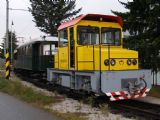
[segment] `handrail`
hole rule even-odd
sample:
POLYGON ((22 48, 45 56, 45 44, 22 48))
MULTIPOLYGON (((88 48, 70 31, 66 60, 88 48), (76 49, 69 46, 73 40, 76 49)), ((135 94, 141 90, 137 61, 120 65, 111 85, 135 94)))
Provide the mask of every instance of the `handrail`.
MULTIPOLYGON (((108 45, 108 59, 110 62, 110 45, 108 45)), ((110 63, 109 65, 109 69, 107 70, 110 70, 110 63)))

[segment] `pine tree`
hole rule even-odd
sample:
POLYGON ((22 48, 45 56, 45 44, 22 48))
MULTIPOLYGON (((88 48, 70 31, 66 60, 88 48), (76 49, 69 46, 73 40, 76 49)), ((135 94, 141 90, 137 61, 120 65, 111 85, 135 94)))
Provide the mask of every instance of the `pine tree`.
POLYGON ((134 49, 139 51, 139 54, 141 66, 143 68, 152 68, 153 71, 157 71, 158 69, 156 68, 160 68, 160 64, 159 60, 160 60, 159 56, 160 44, 160 1, 158 0, 134 0, 131 2, 128 1, 127 3, 121 2, 120 2, 127 10, 128 8, 128 12, 122 13, 123 12, 111 11, 115 14, 122 17, 124 22, 124 31, 128 31, 129 32, 131 36, 127 39, 125 41, 125 47, 129 47, 130 49, 134 49))
POLYGON ((3 45, 0 45, 1 46, 0 49, 0 58, 4 58, 4 52, 3 45))
MULTIPOLYGON (((17 43, 18 42, 17 39, 15 32, 8 31, 10 32, 8 32, 9 40, 9 52, 11 56, 11 35, 12 33, 12 44, 13 50, 12 51, 14 51, 17 47, 18 46, 17 43)), ((0 50, 2 51, 0 55, 1 58, 4 58, 4 43, 6 40, 6 33, 3 40, 3 43, 1 45, 2 49, 0 50)))
POLYGON ((76 5, 75 4, 76 0, 30 0, 31 4, 31 8, 29 8, 34 18, 34 22, 35 22, 37 27, 43 32, 44 32, 53 36, 57 35, 57 29, 61 22, 65 20, 67 20, 71 18, 77 14, 81 11, 81 8, 77 10, 74 10, 76 5))
POLYGON ((1 46, 0 51, 0 58, 4 58, 4 43, 0 43, 2 44, 0 46, 1 46))

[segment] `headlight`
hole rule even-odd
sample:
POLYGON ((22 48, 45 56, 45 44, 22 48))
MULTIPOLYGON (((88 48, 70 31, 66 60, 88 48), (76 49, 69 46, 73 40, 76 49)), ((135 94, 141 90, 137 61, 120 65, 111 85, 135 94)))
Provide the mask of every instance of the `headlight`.
POLYGON ((104 62, 104 63, 107 67, 109 64, 109 60, 107 58, 104 62))
POLYGON ((133 65, 136 65, 137 64, 137 60, 135 59, 133 59, 132 62, 133 65))
POLYGON ((127 62, 128 65, 131 65, 132 62, 131 59, 128 59, 127 62))
POLYGON ((117 63, 116 62, 113 58, 111 61, 111 65, 113 66, 117 63))

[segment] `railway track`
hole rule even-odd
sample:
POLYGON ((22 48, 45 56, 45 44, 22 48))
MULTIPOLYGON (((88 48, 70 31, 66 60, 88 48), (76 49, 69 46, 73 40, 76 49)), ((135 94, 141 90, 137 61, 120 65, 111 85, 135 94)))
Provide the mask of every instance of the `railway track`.
POLYGON ((148 103, 135 100, 130 100, 126 101, 118 101, 110 103, 111 108, 114 109, 120 110, 119 112, 125 115, 132 116, 132 115, 137 116, 143 118, 147 120, 160 120, 160 105, 152 104, 148 103))
POLYGON ((69 91, 69 89, 65 89, 65 90, 58 86, 59 87, 54 86, 54 85, 47 82, 46 81, 46 80, 39 78, 34 78, 23 76, 20 74, 15 74, 23 80, 31 83, 35 85, 36 86, 49 91, 54 92, 55 91, 61 94, 67 95, 67 97, 70 97, 77 100, 82 99, 83 96, 84 98, 84 96, 80 94, 76 94, 72 92, 74 91, 69 91))
MULTIPOLYGON (((115 113, 119 113, 127 117, 132 118, 137 118, 138 115, 138 118, 146 120, 160 120, 160 105, 152 104, 139 101, 135 100, 118 101, 114 102, 107 101, 107 98, 103 96, 104 97, 94 98, 94 106, 98 107, 102 104, 108 104, 110 108, 111 112, 115 113)), ((53 87, 53 85, 47 84, 44 81, 44 80, 35 79, 18 75, 21 79, 32 83, 38 87, 45 89, 47 89, 49 91, 57 91, 57 89, 60 94, 64 94, 74 99, 80 100, 84 100, 88 97, 80 94, 76 94, 76 95, 72 92, 66 90, 58 89, 58 88, 59 87, 53 87), (39 82, 42 81, 44 82, 39 82)))

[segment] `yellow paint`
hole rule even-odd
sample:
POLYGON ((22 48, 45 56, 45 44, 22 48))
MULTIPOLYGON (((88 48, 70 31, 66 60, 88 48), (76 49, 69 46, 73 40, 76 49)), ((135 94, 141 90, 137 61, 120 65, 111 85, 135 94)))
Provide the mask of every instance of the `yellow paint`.
POLYGON ((127 60, 129 59, 133 60, 133 58, 136 58, 138 61, 138 53, 135 51, 127 50, 122 48, 118 48, 114 47, 110 48, 110 56, 109 58, 108 51, 108 46, 98 46, 98 45, 93 48, 93 46, 89 45, 91 46, 86 46, 78 48, 78 70, 111 70, 127 70, 138 69, 138 64, 136 65, 127 65, 127 60), (114 59, 116 60, 116 64, 115 66, 111 66, 110 64, 110 67, 105 65, 104 62, 107 59, 111 58, 110 59, 114 59), (100 69, 100 64, 101 64, 101 68, 100 69), (100 52, 101 50, 101 54, 100 56, 100 52), (94 56, 93 54, 94 52, 94 56), (101 63, 100 62, 101 59, 101 63))
POLYGON ((59 68, 58 65, 58 51, 57 53, 54 57, 54 68, 59 68))
POLYGON ((5 72, 7 73, 5 74, 7 78, 8 75, 9 77, 9 70, 5 72))
MULTIPOLYGON (((77 42, 77 26, 81 25, 82 26, 95 26, 100 28, 103 27, 115 28, 119 28, 122 30, 121 26, 117 23, 107 22, 91 21, 83 20, 77 24, 71 27, 74 27, 74 45, 75 65, 74 69, 83 71, 84 70, 93 70, 97 71, 101 70, 105 71, 106 70, 129 70, 138 69, 138 64, 136 65, 127 65, 127 60, 130 59, 132 60, 135 59, 138 61, 138 52, 136 51, 124 49, 122 45, 118 46, 110 46, 110 48, 108 46, 106 45, 95 45, 93 48, 93 45, 84 45, 86 46, 78 45, 77 42), (114 59, 117 61, 116 62, 115 66, 106 66, 103 62, 107 59, 114 59), (110 49, 110 52, 109 54, 108 50, 110 49)), ((70 70, 74 68, 70 68, 70 37, 69 28, 68 30, 68 46, 66 47, 59 47, 58 50, 57 54, 55 56, 55 68, 66 70, 70 70)), ((121 42, 123 43, 122 39, 121 42)), ((100 37, 101 39, 101 34, 100 37)))
MULTIPOLYGON (((58 62, 59 68, 62 69, 68 69, 68 54, 67 50, 68 52, 68 47, 62 47, 58 49, 58 53, 59 59, 57 60, 58 62)), ((58 58, 58 57, 57 56, 57 58, 58 58)))
POLYGON ((9 53, 6 53, 6 58, 9 58, 9 53))
POLYGON ((8 60, 5 65, 6 65, 7 68, 10 64, 10 62, 8 60))

